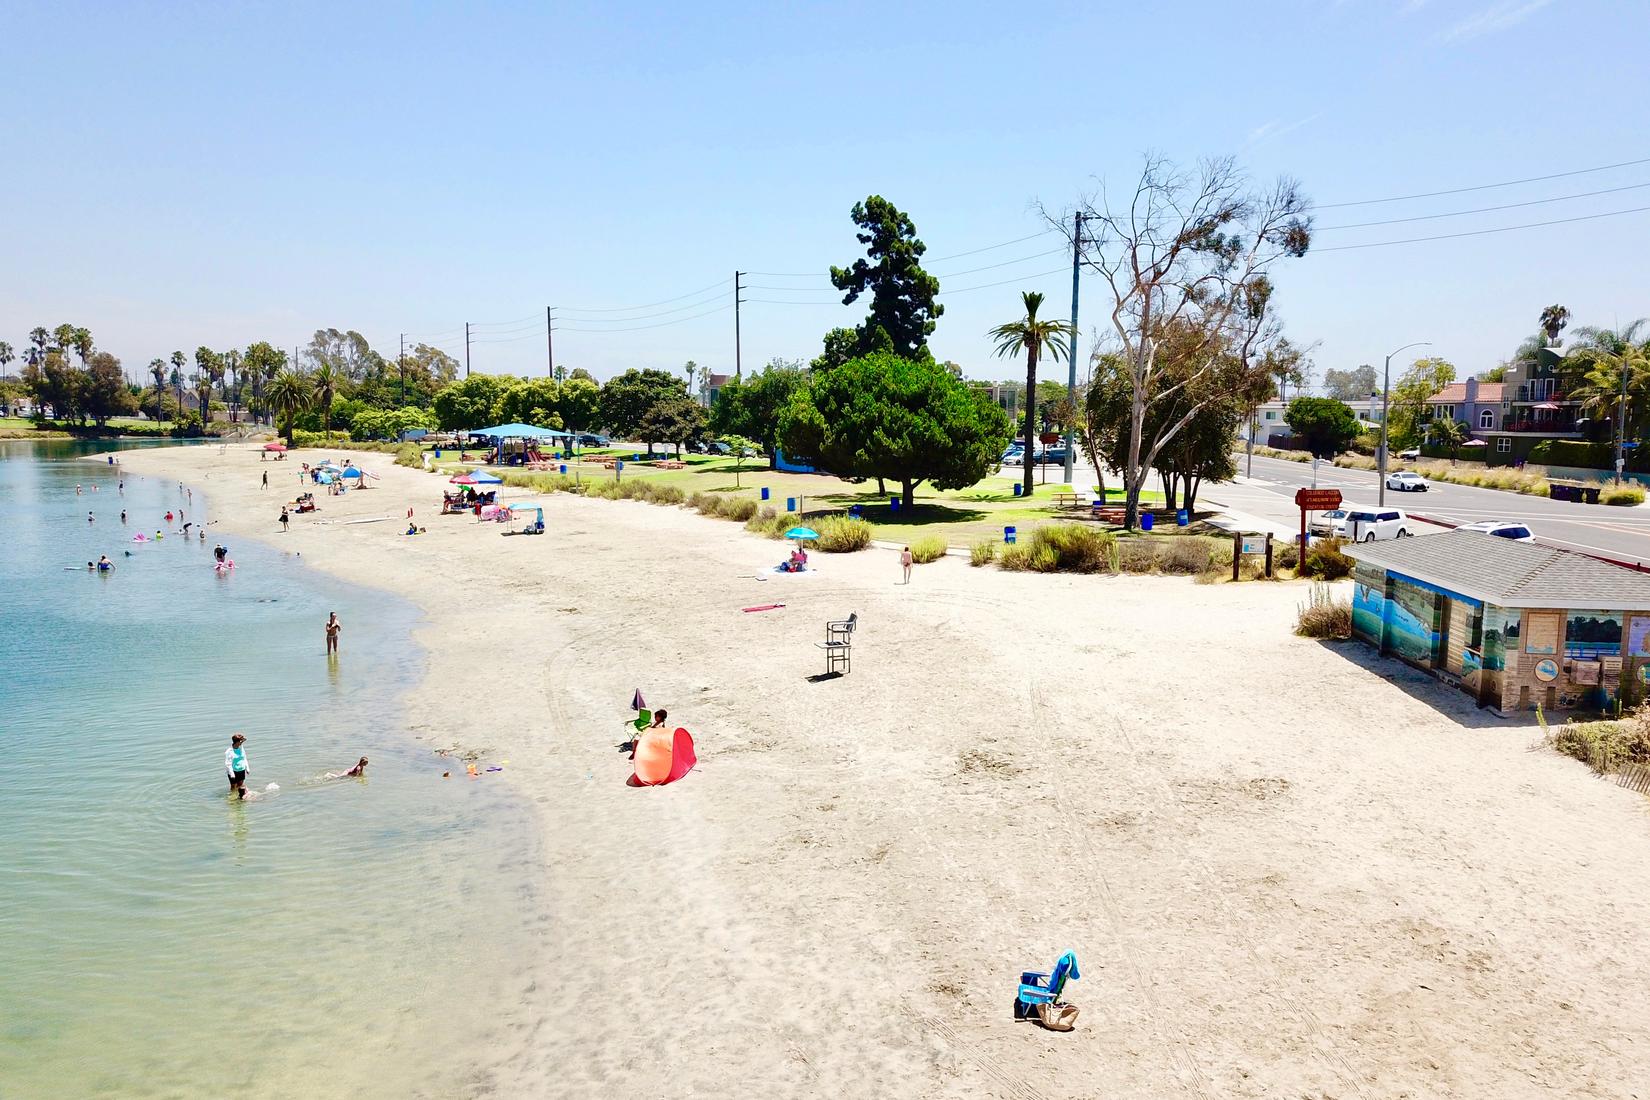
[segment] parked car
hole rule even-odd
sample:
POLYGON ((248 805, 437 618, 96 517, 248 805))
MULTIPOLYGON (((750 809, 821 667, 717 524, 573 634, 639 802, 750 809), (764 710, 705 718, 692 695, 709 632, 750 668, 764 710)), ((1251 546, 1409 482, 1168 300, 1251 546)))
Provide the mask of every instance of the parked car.
POLYGON ((1478 532, 1522 542, 1535 542, 1535 537, 1527 524, 1520 521, 1500 520, 1486 520, 1463 525, 1458 530, 1478 532))
POLYGON ((1067 449, 1063 446, 1048 448, 1040 452, 1037 457, 1037 463, 1044 465, 1064 465, 1067 457, 1067 449))
POLYGON ((1003 453, 1000 460, 1004 464, 1015 464, 1011 460, 1016 459, 1023 455, 1024 448, 1022 444, 1016 442, 1008 446, 1003 453))
POLYGON ((1355 542, 1371 542, 1379 540, 1411 537, 1410 520, 1403 511, 1395 509, 1376 509, 1353 505, 1347 507, 1344 522, 1345 538, 1355 542))
POLYGON ((1397 453, 1397 457, 1404 460, 1418 460, 1420 457, 1420 452, 1418 448, 1411 448, 1397 453))
POLYGON ((598 433, 582 433, 577 436, 577 442, 580 446, 595 447, 605 447, 611 443, 611 438, 598 433))
POLYGON ((1315 536, 1344 538, 1347 511, 1344 507, 1316 514, 1309 524, 1309 533, 1315 536))
POLYGON ((1425 492, 1430 488, 1429 482, 1422 476, 1412 471, 1398 471, 1388 475, 1385 484, 1388 489, 1408 492, 1412 491, 1425 492))

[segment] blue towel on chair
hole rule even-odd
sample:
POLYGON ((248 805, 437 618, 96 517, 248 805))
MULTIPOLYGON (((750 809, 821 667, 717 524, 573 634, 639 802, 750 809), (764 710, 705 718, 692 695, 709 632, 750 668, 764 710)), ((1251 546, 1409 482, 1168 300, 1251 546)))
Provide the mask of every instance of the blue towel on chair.
POLYGON ((1017 999, 1028 1004, 1049 1003, 1057 1000, 1068 980, 1076 980, 1081 978, 1075 953, 1068 951, 1060 957, 1051 972, 1023 972, 1017 999))

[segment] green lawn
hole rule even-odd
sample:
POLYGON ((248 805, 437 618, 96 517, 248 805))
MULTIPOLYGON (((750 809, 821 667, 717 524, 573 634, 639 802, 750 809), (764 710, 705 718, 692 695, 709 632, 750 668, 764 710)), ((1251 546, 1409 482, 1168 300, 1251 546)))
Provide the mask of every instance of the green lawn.
MULTIPOLYGON (((623 479, 645 478, 657 484, 679 486, 687 495, 696 492, 743 495, 760 500, 761 489, 768 489, 766 505, 782 511, 794 500, 797 509, 809 513, 844 512, 858 504, 864 517, 874 525, 876 539, 905 542, 919 535, 943 535, 951 545, 964 546, 986 537, 1001 538, 1003 526, 1014 525, 1024 533, 1043 523, 1066 521, 1092 523, 1085 512, 1056 508, 1052 496, 1067 489, 1060 481, 1038 482, 1029 498, 1014 495, 1020 476, 991 476, 968 488, 942 491, 925 484, 917 489, 914 508, 893 510, 889 498, 899 496, 899 487, 890 482, 887 495, 877 492, 875 481, 857 483, 826 475, 770 471, 761 460, 747 460, 739 471, 733 458, 684 454, 687 470, 662 470, 649 463, 626 460, 623 479)), ((567 463, 568 473, 586 480, 613 478, 614 472, 594 462, 567 463)), ((475 465, 456 462, 456 452, 446 448, 437 466, 448 475, 475 465)), ((1142 504, 1161 506, 1164 497, 1158 491, 1142 491, 1142 504)), ((1122 491, 1108 487, 1108 501, 1121 503, 1122 491)), ((633 454, 634 449, 610 448, 606 453, 633 454)), ((585 451, 586 458, 604 452, 585 451)))

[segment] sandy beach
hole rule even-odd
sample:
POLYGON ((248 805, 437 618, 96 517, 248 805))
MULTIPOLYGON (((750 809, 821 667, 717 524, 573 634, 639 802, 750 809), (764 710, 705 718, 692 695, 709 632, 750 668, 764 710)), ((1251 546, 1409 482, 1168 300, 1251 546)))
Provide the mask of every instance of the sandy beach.
MULTIPOLYGON (((1650 801, 1534 745, 1540 731, 1477 711, 1464 696, 1358 649, 1291 635, 1302 586, 1011 574, 947 557, 901 585, 896 553, 815 554, 812 574, 768 575, 784 547, 685 510, 561 495, 542 498, 547 535, 504 539, 499 525, 437 514, 443 480, 374 454, 349 454, 381 480, 278 527, 308 451, 267 463, 251 448, 205 446, 123 452, 128 472, 182 480, 206 491, 214 537, 263 539, 338 577, 402 594, 422 608, 430 677, 409 699, 409 733, 435 748, 459 745, 512 764, 500 778, 537 807, 548 888, 532 896, 543 935, 537 985, 521 1003, 454 1007, 496 1015, 506 1036, 473 1095, 663 1097, 1633 1097, 1650 1095, 1650 974, 1637 962, 1650 901, 1650 801), (701 765, 682 782, 663 788, 628 788, 622 723, 634 688, 695 735, 701 765), (1019 971, 1047 969, 1064 950, 1077 952, 1083 975, 1067 994, 1083 1010, 1076 1032, 1058 1035, 1010 1018, 1019 971), (851 676, 819 680, 824 622, 859 613, 851 676), (427 534, 403 536, 409 507, 427 534)), ((342 645, 372 628, 346 622, 342 645)))

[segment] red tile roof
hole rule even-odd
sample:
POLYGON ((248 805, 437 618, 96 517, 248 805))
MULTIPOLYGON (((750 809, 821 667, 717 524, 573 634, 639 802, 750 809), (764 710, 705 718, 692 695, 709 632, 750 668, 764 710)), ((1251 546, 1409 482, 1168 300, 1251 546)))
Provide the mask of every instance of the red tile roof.
MULTIPOLYGON (((1464 381, 1447 385, 1440 391, 1428 399, 1428 403, 1457 404, 1466 402, 1466 387, 1464 381)), ((1504 383, 1494 382, 1479 382, 1477 389, 1476 401, 1480 403, 1498 403, 1504 400, 1504 383)))

